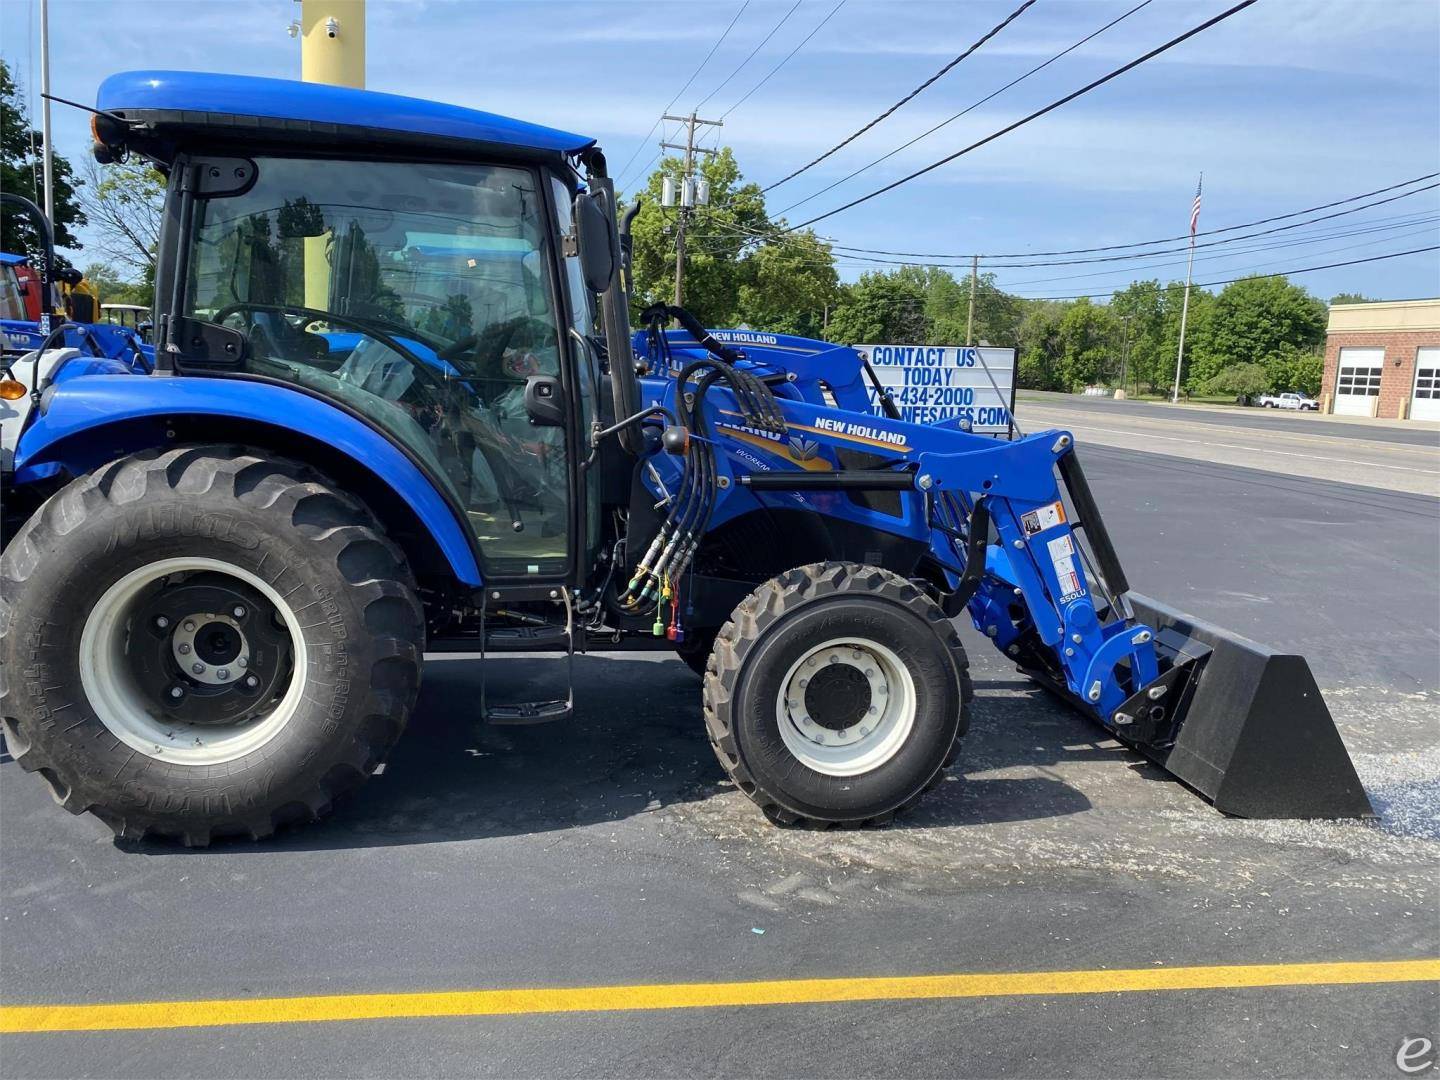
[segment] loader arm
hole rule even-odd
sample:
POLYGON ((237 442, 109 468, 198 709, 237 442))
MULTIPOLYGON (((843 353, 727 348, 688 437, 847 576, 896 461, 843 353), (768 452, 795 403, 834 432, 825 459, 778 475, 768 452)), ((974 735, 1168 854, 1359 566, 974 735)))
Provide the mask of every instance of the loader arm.
MULTIPOLYGON (((1005 442, 942 425, 924 425, 800 401, 776 380, 784 432, 760 426, 742 401, 722 388, 706 396, 716 442, 730 450, 769 446, 767 463, 789 461, 789 467, 754 468, 754 453, 719 454, 720 502, 758 492, 880 489, 909 492, 934 550, 948 554, 947 572, 975 626, 1024 672, 1231 814, 1268 817, 1370 816, 1368 800, 1303 657, 1281 654, 1131 592, 1069 432, 1052 429, 1005 442), (828 467, 828 460, 847 450, 864 450, 884 463, 862 470, 828 467)), ((671 382, 664 398, 673 407, 677 390, 671 382)))

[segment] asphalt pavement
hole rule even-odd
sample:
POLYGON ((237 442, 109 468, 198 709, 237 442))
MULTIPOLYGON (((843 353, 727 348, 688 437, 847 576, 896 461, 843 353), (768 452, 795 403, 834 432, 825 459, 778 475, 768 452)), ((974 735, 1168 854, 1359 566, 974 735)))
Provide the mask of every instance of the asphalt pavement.
MULTIPOLYGON (((978 678, 971 733, 954 774, 908 819, 893 828, 846 833, 775 830, 724 779, 703 737, 697 679, 665 653, 594 655, 576 660, 576 718, 533 728, 487 728, 474 721, 480 669, 464 657, 432 658, 415 720, 385 771, 323 823, 260 845, 228 844, 197 853, 159 844, 117 845, 99 823, 60 812, 38 779, 0 763, 0 985, 7 1005, 278 998, 446 991, 1033 972, 1398 961, 1440 957, 1440 500, 1209 461, 1082 442, 1085 464, 1135 588, 1309 659, 1379 814, 1376 822, 1257 822, 1229 819, 1016 675, 977 633, 964 631, 978 678)), ((862 1076, 1390 1076, 1406 1036, 1438 1034, 1440 990, 1434 980, 1119 992, 1013 994, 697 1007, 636 1009, 546 1012, 183 1028, 184 1005, 144 1030, 3 1036, 0 1063, 4 1076, 862 1076)), ((497 661, 499 689, 539 677, 541 660, 497 661)))
POLYGON ((1031 393, 1026 393, 1017 405, 1017 416, 1026 432, 1054 427, 1069 429, 1083 447, 1105 446, 1258 469, 1290 477, 1331 481, 1380 490, 1440 497, 1440 424, 1381 422, 1252 408, 1225 408, 1118 401, 1106 398, 1031 393))

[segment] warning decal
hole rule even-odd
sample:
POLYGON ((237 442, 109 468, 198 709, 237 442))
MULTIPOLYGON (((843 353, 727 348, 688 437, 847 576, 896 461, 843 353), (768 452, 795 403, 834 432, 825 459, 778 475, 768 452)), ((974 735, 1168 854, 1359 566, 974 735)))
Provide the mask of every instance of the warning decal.
POLYGON ((1031 536, 1062 523, 1066 520, 1063 504, 1057 501, 1049 505, 1026 513, 1022 517, 1022 525, 1027 536, 1031 536))
POLYGON ((1080 578, 1075 565, 1075 549, 1069 534, 1054 538, 1048 542, 1047 546, 1060 588, 1062 603, 1084 594, 1084 590, 1080 583, 1080 578))

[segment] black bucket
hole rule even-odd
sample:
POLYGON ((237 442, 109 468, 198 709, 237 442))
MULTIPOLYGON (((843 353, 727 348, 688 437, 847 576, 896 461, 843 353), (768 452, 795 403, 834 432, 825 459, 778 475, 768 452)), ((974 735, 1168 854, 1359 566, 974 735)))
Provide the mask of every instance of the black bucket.
POLYGON ((1249 818, 1355 818, 1375 815, 1308 665, 1302 656, 1282 653, 1132 592, 1127 594, 1137 620, 1155 628, 1162 666, 1159 694, 1141 692, 1121 706, 1118 735, 1226 813, 1249 818))

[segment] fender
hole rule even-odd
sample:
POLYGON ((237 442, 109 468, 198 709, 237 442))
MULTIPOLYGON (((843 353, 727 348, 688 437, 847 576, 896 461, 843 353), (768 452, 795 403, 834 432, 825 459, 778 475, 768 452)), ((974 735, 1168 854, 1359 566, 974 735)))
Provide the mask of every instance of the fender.
POLYGON ((446 558, 456 579, 473 587, 483 583, 471 538, 436 485, 394 441, 349 413, 321 399, 279 385, 247 380, 188 377, 163 378, 128 375, 95 375, 64 381, 42 404, 42 412, 20 438, 15 457, 16 485, 52 475, 60 466, 78 474, 113 456, 116 428, 133 422, 180 416, 205 416, 250 421, 303 433, 336 448, 381 479, 414 512, 446 558))

